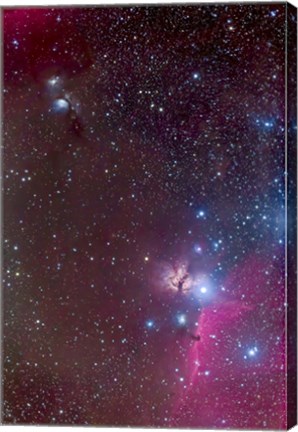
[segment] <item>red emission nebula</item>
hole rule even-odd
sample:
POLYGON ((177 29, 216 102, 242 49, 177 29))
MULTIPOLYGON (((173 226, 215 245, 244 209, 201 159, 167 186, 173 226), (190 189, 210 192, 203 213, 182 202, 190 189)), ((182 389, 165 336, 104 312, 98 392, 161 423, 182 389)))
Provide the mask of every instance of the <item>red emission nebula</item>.
POLYGON ((4 153, 4 296, 3 419, 5 423, 33 424, 278 429, 285 428, 284 241, 284 108, 284 4, 265 4, 173 6, 150 6, 4 9, 4 153))

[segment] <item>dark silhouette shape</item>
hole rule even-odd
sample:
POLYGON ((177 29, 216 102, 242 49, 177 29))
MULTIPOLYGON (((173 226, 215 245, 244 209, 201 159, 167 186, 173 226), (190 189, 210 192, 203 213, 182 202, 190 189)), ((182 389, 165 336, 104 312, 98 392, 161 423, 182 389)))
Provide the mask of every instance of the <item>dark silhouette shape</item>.
POLYGON ((200 335, 195 335, 191 334, 190 336, 192 337, 190 338, 197 342, 200 341, 200 335))
POLYGON ((189 276, 189 274, 187 273, 181 277, 178 281, 174 282, 174 280, 172 280, 176 278, 171 278, 172 285, 178 289, 178 292, 182 292, 186 290, 183 289, 184 282, 185 283, 189 276))

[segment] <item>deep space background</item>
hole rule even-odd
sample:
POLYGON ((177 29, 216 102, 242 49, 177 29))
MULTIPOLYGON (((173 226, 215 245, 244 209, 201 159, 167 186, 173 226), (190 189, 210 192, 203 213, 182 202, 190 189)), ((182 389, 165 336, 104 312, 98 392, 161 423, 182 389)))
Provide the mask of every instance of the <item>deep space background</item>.
POLYGON ((285 335, 285 4, 267 4, 171 6, 4 9, 3 166, 4 205, 3 364, 3 423, 155 426, 164 427, 281 429, 286 426, 285 335))

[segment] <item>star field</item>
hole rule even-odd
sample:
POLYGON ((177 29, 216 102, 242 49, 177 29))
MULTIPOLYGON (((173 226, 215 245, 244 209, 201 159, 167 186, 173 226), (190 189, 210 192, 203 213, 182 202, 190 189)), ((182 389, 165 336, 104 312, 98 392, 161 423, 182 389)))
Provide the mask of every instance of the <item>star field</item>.
POLYGON ((4 9, 4 170, 4 255, 3 288, 4 321, 3 418, 5 423, 155 426, 162 427, 281 429, 286 425, 285 384, 285 154, 285 4, 262 4, 137 7, 4 9))

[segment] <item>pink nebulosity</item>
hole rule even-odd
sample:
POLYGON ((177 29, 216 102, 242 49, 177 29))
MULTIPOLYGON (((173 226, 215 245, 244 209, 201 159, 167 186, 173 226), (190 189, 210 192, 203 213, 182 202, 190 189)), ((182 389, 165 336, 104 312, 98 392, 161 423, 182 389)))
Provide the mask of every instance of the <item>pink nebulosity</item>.
POLYGON ((229 295, 221 294, 213 304, 204 308, 199 319, 198 333, 201 341, 190 348, 187 359, 189 387, 175 406, 173 412, 173 425, 183 427, 189 424, 189 418, 199 418, 201 427, 224 427, 251 428, 255 427, 268 428, 278 424, 281 429, 285 424, 285 409, 284 402, 285 383, 280 371, 284 369, 284 340, 280 330, 282 328, 283 312, 274 302, 269 294, 273 287, 277 290, 281 287, 278 272, 272 268, 272 285, 264 282, 265 257, 261 260, 252 255, 237 271, 230 274, 226 281, 225 290, 229 295), (272 410, 271 423, 264 419, 248 418, 246 414, 254 406, 257 411, 272 410), (247 302, 245 298, 251 298, 256 291, 257 303, 247 302), (275 323, 275 327, 266 325, 269 316, 275 323), (279 385, 280 393, 276 399, 275 385, 279 385), (279 326, 275 314, 280 316, 279 326))

